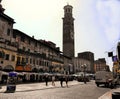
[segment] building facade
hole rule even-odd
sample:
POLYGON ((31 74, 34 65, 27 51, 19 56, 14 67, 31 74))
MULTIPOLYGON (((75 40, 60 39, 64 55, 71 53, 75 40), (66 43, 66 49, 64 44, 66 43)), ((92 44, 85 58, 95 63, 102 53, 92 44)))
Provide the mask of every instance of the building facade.
POLYGON ((74 73, 82 72, 83 70, 83 65, 86 65, 86 72, 89 73, 90 73, 91 69, 90 65, 91 65, 90 61, 82 58, 76 57, 74 58, 73 59, 73 63, 74 69, 74 73))
POLYGON ((31 37, 17 29, 13 29, 14 19, 4 14, 4 10, 1 5, 0 8, 0 67, 2 70, 9 71, 34 72, 56 72, 63 73, 64 71, 64 57, 62 53, 59 49, 53 42, 49 41, 41 40, 37 40, 33 37, 31 37))
POLYGON ((104 70, 105 71, 110 71, 109 67, 110 66, 106 65, 106 61, 105 58, 100 58, 94 62, 94 70, 95 72, 104 70))
POLYGON ((11 37, 13 34, 13 24, 15 23, 14 20, 15 19, 13 19, 5 14, 4 15, 4 10, 6 9, 2 8, 2 6, 0 3, 0 68, 4 70, 9 70, 7 69, 11 70, 15 69, 15 63, 16 59, 15 58, 17 54, 17 49, 15 45, 11 42, 12 38, 11 37))
POLYGON ((72 62, 72 58, 70 57, 68 57, 64 55, 64 65, 65 69, 64 67, 65 73, 63 74, 72 74, 74 71, 73 63, 72 62))
POLYGON ((85 51, 85 52, 78 53, 78 58, 84 59, 89 61, 90 63, 90 71, 88 72, 93 73, 94 73, 94 53, 93 53, 89 51, 85 51))
POLYGON ((74 31, 74 19, 72 15, 72 11, 73 7, 70 5, 66 5, 65 7, 64 5, 64 10, 63 25, 63 54, 66 56, 70 57, 74 57, 74 52, 75 54, 74 49, 74 34, 75 36, 74 31))

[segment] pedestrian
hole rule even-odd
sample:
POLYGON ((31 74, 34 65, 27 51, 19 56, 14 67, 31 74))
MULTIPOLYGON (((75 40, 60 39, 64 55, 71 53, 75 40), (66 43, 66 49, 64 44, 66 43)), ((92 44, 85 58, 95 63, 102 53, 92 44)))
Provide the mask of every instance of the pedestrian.
POLYGON ((68 88, 68 84, 69 78, 66 74, 65 79, 66 85, 68 88))
POLYGON ((55 86, 55 76, 53 74, 52 79, 52 85, 55 86))
POLYGON ((46 74, 45 79, 46 86, 48 86, 48 74, 47 76, 46 74))
POLYGON ((61 77, 60 75, 60 84, 62 88, 63 86, 63 80, 64 80, 62 75, 61 77))
MULTIPOLYGON (((0 70, 0 81, 3 81, 2 80, 2 72, 0 70)), ((0 84, 0 89, 2 89, 2 87, 0 84)), ((0 83, 1 84, 1 82, 0 83)))

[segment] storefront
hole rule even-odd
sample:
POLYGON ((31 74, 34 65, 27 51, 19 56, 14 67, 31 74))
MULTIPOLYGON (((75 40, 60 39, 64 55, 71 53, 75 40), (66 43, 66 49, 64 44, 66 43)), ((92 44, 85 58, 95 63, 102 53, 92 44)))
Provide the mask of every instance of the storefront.
POLYGON ((17 66, 15 67, 15 71, 22 72, 31 72, 32 70, 30 65, 27 65, 23 66, 17 66))
POLYGON ((12 65, 8 65, 4 67, 3 71, 10 72, 10 71, 14 71, 14 69, 12 65))

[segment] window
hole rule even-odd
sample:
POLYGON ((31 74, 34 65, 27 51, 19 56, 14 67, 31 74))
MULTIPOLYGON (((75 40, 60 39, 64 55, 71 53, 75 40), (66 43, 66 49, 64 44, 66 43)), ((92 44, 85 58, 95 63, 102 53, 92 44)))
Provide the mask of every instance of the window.
POLYGON ((7 29, 7 35, 10 36, 10 29, 7 29))
POLYGON ((26 49, 24 46, 23 48, 24 52, 26 49))
POLYGON ((8 25, 12 26, 11 25, 13 24, 9 22, 8 21, 8 25))
POLYGON ((28 52, 30 52, 30 49, 28 49, 28 52))
POLYGON ((70 9, 68 9, 68 12, 70 12, 70 9))
POLYGON ((46 66, 46 62, 44 62, 44 66, 46 66))
POLYGON ((5 60, 9 60, 9 54, 6 54, 5 60))
POLYGON ((35 47, 37 47, 37 42, 35 42, 35 47))
POLYGON ((42 60, 41 63, 42 67, 44 64, 42 60))
POLYGON ((37 63, 36 64, 38 65, 38 60, 36 61, 37 63))
POLYGON ((67 13, 67 9, 65 9, 66 14, 67 13))
POLYGON ((17 64, 20 64, 20 57, 17 57, 17 64))
POLYGON ((46 62, 46 66, 48 66, 48 62, 46 62))
POLYGON ((15 56, 13 55, 12 54, 11 61, 15 61, 15 56))
POLYGON ((30 46, 31 42, 29 39, 29 44, 30 46))
POLYGON ((32 64, 32 59, 30 57, 30 64, 32 64))
POLYGON ((1 61, 1 64, 3 64, 3 61, 1 61))
POLYGON ((35 59, 33 59, 33 64, 35 64, 35 59))
POLYGON ((0 58, 3 58, 3 54, 1 50, 0 53, 0 58))
POLYGON ((25 42, 25 37, 23 36, 21 36, 21 41, 24 42, 25 42))
POLYGON ((13 32, 13 38, 16 38, 16 33, 13 32))
POLYGON ((22 63, 25 63, 25 58, 22 58, 22 63))
POLYGON ((41 59, 39 62, 39 65, 41 65, 41 59))
POLYGON ((26 63, 28 63, 28 58, 26 58, 26 63))

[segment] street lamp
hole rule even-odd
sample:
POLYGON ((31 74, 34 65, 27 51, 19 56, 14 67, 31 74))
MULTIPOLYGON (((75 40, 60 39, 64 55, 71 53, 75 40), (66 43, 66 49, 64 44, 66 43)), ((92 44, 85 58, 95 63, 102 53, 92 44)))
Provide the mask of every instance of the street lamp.
POLYGON ((85 75, 86 71, 87 65, 85 64, 81 66, 83 68, 84 76, 84 82, 86 85, 86 75, 85 77, 86 73, 85 75))

